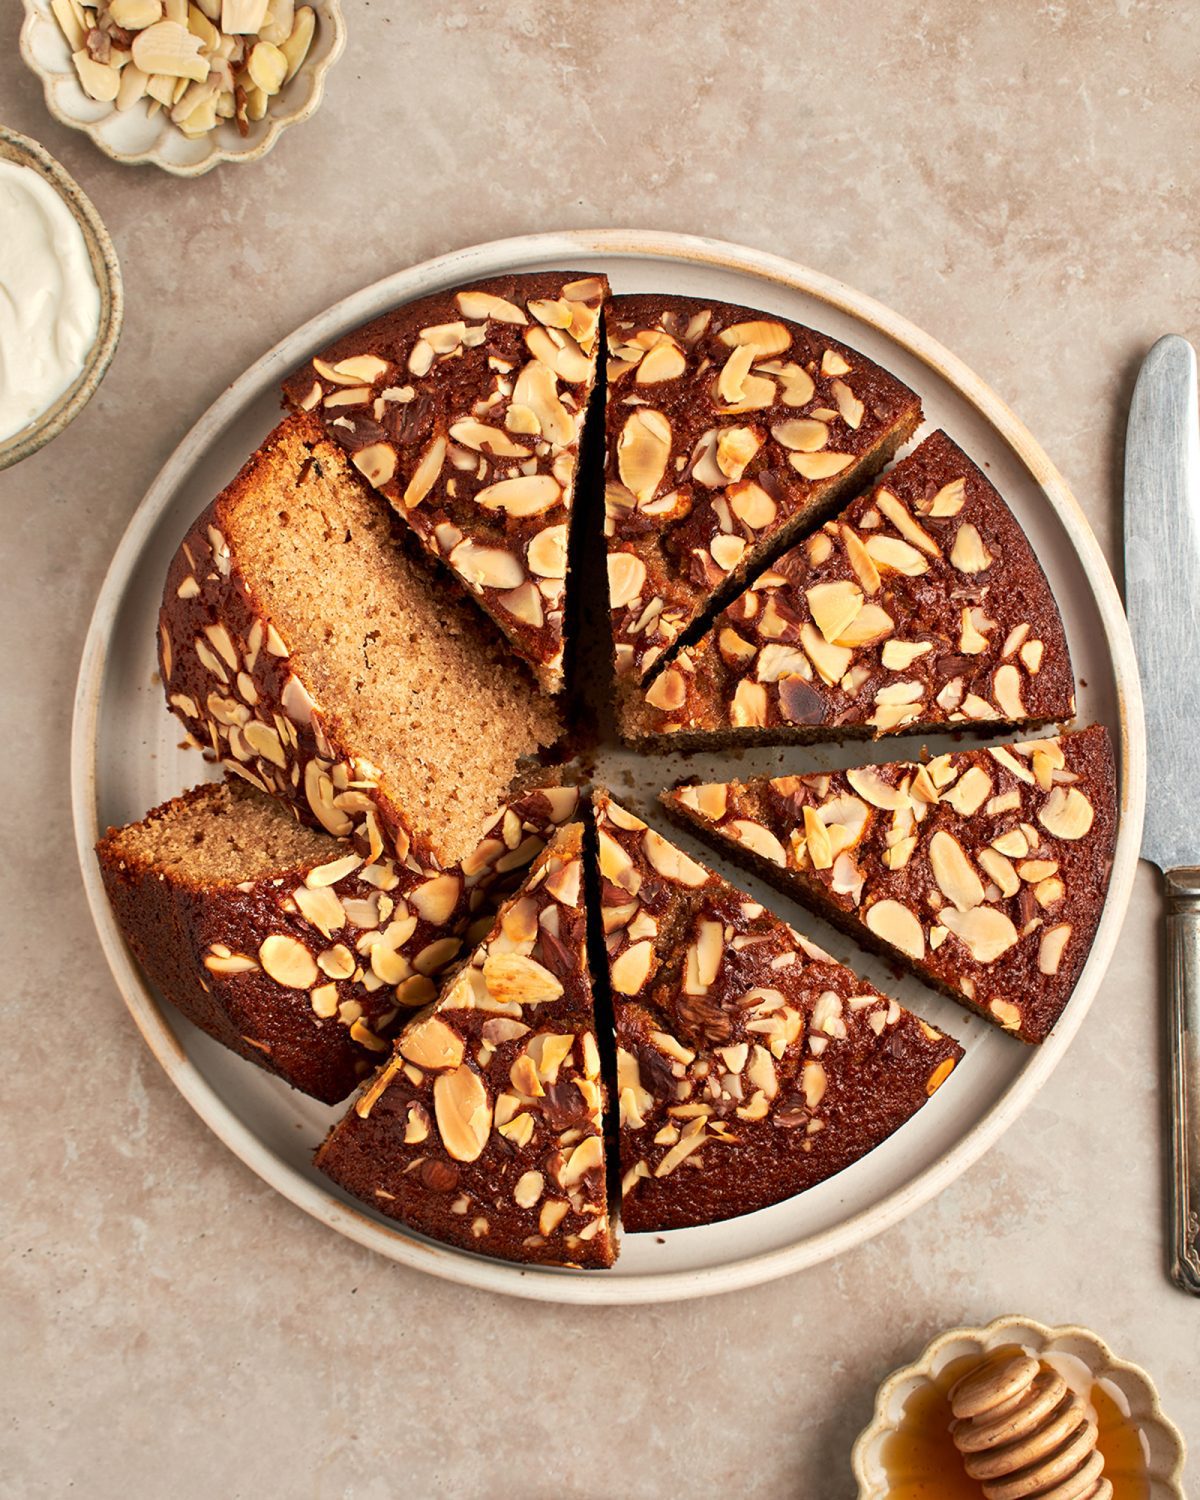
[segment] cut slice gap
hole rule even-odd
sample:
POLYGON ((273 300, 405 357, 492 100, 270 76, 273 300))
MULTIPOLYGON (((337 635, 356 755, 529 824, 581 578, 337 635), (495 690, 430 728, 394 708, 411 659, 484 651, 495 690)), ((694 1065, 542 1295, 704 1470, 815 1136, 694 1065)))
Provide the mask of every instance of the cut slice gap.
POLYGON ((623 1221, 628 1232, 657 1231, 716 1222, 760 1209, 815 1186, 865 1155, 913 1115, 951 1074, 962 1048, 890 999, 608 798, 598 796, 597 816, 602 908, 616 1025, 623 1221))
POLYGON ((920 398, 872 361, 823 334, 748 308, 660 295, 616 296, 608 307, 607 522, 611 622, 620 703, 636 694, 695 630, 698 618, 725 602, 779 551, 882 467, 921 422, 920 398))
POLYGON ((1063 625, 1052 591, 1022 529, 989 480, 943 432, 935 432, 836 517, 781 557, 721 613, 697 644, 680 653, 639 700, 627 699, 620 730, 627 739, 658 749, 813 740, 963 728, 994 732, 997 725, 1035 726, 1071 718, 1075 705, 1072 671, 1063 625))
POLYGON ((575 787, 549 786, 528 789, 498 814, 465 865, 442 871, 383 857, 371 862, 352 844, 298 824, 284 804, 238 780, 205 784, 151 811, 136 824, 109 831, 96 848, 105 888, 126 941, 153 984, 183 1015, 220 1043, 325 1104, 341 1101, 377 1066, 406 1017, 436 994, 436 978, 459 956, 468 926, 494 912, 498 901, 561 823, 575 813, 579 795, 575 787))
POLYGON ((400 307, 339 338, 284 381, 284 397, 293 410, 312 411, 366 481, 383 495, 432 556, 445 565, 498 625, 549 693, 563 689, 564 617, 569 538, 580 438, 594 381, 607 279, 587 272, 563 271, 508 276, 433 295, 400 307))
POLYGON ((581 823, 560 830, 474 953, 448 980, 437 1002, 405 1028, 391 1057, 317 1151, 317 1167, 349 1193, 411 1229, 459 1248, 525 1263, 607 1267, 617 1254, 608 1219, 603 1125, 604 1095, 586 950, 581 823))
POLYGON ((314 417, 300 414, 283 422, 189 531, 170 567, 160 619, 160 665, 169 703, 200 743, 210 748, 229 772, 291 802, 303 819, 337 836, 359 835, 374 856, 385 843, 400 861, 447 865, 466 857, 525 765, 562 734, 557 709, 514 666, 511 655, 474 608, 437 583, 427 562, 413 560, 396 541, 392 516, 353 476, 343 452, 324 437, 314 417))
POLYGON ((949 753, 925 762, 895 762, 789 776, 676 788, 661 795, 667 812, 857 940, 1026 1042, 1042 1042, 1061 1016, 1089 953, 1104 902, 1114 850, 1117 794, 1111 744, 1103 726, 1071 734, 949 753))

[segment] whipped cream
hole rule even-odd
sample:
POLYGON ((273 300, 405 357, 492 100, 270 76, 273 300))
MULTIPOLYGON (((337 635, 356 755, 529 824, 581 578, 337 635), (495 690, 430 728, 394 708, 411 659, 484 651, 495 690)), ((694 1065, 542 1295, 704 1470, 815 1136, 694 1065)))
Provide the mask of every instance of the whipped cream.
POLYGON ((77 379, 96 340, 99 327, 101 298, 82 230, 68 206, 46 179, 29 167, 0 158, 0 441, 14 435, 46 411, 77 379))

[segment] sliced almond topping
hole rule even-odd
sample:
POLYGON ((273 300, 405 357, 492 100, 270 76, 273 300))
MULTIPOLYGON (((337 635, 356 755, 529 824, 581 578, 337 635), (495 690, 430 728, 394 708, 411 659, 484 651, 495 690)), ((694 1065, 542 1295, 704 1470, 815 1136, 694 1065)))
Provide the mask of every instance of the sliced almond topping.
POLYGON ((464 1054, 464 1043, 462 1037, 442 1020, 435 1016, 417 1023, 403 1034, 398 1045, 400 1055, 419 1067, 430 1069, 451 1069, 460 1067, 464 1054))
POLYGON ((708 871, 652 829, 646 829, 643 835, 643 849, 649 863, 662 877, 690 888, 699 888, 708 881, 708 871))
POLYGON ((479 490, 475 497, 477 503, 487 510, 498 510, 517 518, 541 515, 554 508, 560 501, 562 492, 557 480, 550 474, 531 474, 502 480, 479 490))
POLYGON ((687 370, 686 358, 675 341, 665 336, 651 348, 639 363, 635 375, 635 383, 640 385, 655 384, 678 378, 687 370))
POLYGON ((923 957, 925 949, 925 939, 921 924, 913 912, 899 902, 891 899, 874 902, 865 912, 866 925, 876 936, 914 959, 923 957))
POLYGON ((805 804, 803 811, 803 820, 807 852, 815 870, 828 869, 833 865, 834 853, 828 829, 818 814, 811 805, 805 804))
POLYGON ((959 526, 950 553, 950 562, 958 571, 972 575, 985 570, 990 567, 993 560, 975 526, 968 522, 959 526))
POLYGON ((499 322, 526 327, 529 321, 521 308, 501 297, 484 291, 468 289, 457 293, 455 299, 456 305, 465 318, 476 320, 494 319, 499 322))
POLYGON ((726 495, 732 511, 742 522, 753 530, 760 530, 774 523, 777 513, 777 505, 773 498, 754 481, 740 481, 727 488, 726 495))
POLYGON ((748 427, 731 427, 721 429, 718 435, 715 451, 715 460, 722 474, 733 480, 740 480, 747 465, 755 456, 761 444, 761 437, 755 429, 748 427))
POLYGON ((791 407, 799 407, 809 403, 815 392, 815 386, 811 375, 799 364, 792 362, 769 361, 756 366, 764 373, 778 377, 781 384, 781 397, 784 405, 791 407))
POLYGON ((309 989, 317 982, 319 975, 317 964, 308 949, 296 939, 285 934, 272 934, 265 939, 259 948, 259 961, 264 971, 278 983, 288 988, 309 989))
POLYGON ((351 461, 370 483, 377 488, 391 481, 395 474, 397 461, 397 455, 389 444, 380 442, 366 446, 351 455, 351 461))
POLYGON ((717 337, 721 343, 732 348, 742 345, 752 345, 758 357, 766 357, 784 352, 791 346, 791 336, 784 324, 767 320, 753 320, 732 325, 723 330, 717 337))
POLYGON ((610 980, 614 990, 621 995, 633 995, 638 993, 650 975, 654 953, 654 945, 649 940, 633 944, 615 959, 610 966, 610 980))
POLYGON ((745 679, 738 684, 731 706, 731 721, 734 727, 766 727, 768 704, 766 690, 761 684, 745 679))
POLYGON ((468 538, 459 543, 451 552, 448 560, 466 581, 478 588, 489 587, 505 590, 516 588, 524 579, 522 565, 516 557, 503 549, 481 546, 468 538))
POLYGON ((806 591, 806 600, 814 621, 828 643, 832 643, 841 638, 857 617, 863 606, 863 595, 861 590, 850 580, 837 580, 832 582, 816 584, 806 591))
POLYGON ((722 369, 717 382, 717 393, 727 405, 735 405, 742 397, 744 384, 756 352, 752 344, 744 344, 734 348, 722 369))
POLYGON ((928 562, 921 552, 904 540, 884 534, 874 533, 867 538, 866 550, 878 568, 900 573, 906 576, 919 576, 928 571, 928 562))
POLYGON ((933 537, 917 523, 905 505, 890 491, 881 487, 876 493, 875 502, 879 510, 895 527, 908 542, 931 557, 941 557, 941 549, 933 537))
POLYGON ((859 535, 848 526, 843 524, 841 528, 841 536, 847 552, 848 559, 866 594, 874 593, 880 586, 880 576, 874 561, 859 535))
POLYGON ((645 695, 647 704, 667 712, 671 712, 682 707, 686 699, 686 682, 681 672, 669 667, 655 681, 645 695))
POLYGON ((825 423, 813 418, 793 418, 774 425, 771 429, 772 437, 787 449, 804 453, 814 453, 824 448, 829 441, 829 429, 825 423))
POLYGON ((641 503, 653 498, 665 472, 671 445, 671 427, 667 418, 653 408, 641 407, 634 410, 626 421, 618 443, 618 468, 621 481, 641 503))
POLYGON ((836 351, 832 349, 826 349, 823 354, 820 367, 822 375, 831 376, 841 376, 851 373, 851 368, 844 358, 836 351))
POLYGON ((403 501, 406 508, 411 509, 425 499, 439 476, 445 460, 448 444, 445 436, 439 435, 432 440, 423 454, 404 492, 403 501))
POLYGON ((974 961, 985 964, 992 963, 1018 942, 1017 929, 1004 913, 993 907, 980 905, 964 912, 952 907, 944 908, 939 915, 942 923, 964 943, 974 961))
POLYGON ((931 839, 929 849, 930 866, 939 888, 947 899, 961 912, 969 911, 983 902, 984 890, 982 882, 957 840, 945 830, 938 830, 931 839))
POLYGON ((569 333, 558 329, 552 331, 544 326, 538 325, 528 329, 524 337, 531 354, 551 369, 562 379, 570 383, 585 383, 591 378, 592 362, 569 333))
POLYGON ((973 816, 991 794, 993 784, 990 777, 980 766, 972 765, 963 775, 941 798, 963 817, 973 816))
POLYGON ((626 552, 613 552, 608 555, 607 564, 609 587, 609 600, 611 609, 623 608, 639 597, 646 582, 646 569, 644 564, 636 555, 626 552))
POLYGON ((562 578, 566 577, 567 549, 567 531, 565 523, 543 529, 535 535, 528 544, 527 558, 530 571, 539 577, 562 578))
POLYGON ((831 387, 839 412, 846 423, 852 430, 856 430, 861 424, 865 411, 865 405, 841 379, 834 379, 831 387))
POLYGON ((1037 815, 1038 820, 1053 836, 1071 841, 1083 838, 1091 829, 1094 819, 1094 809, 1088 798, 1078 788, 1055 785, 1037 815))
POLYGON ((997 704, 1004 715, 1011 720, 1018 720, 1024 717, 1025 711, 1021 696, 1021 685, 1019 672, 1016 666, 1011 663, 1003 663, 995 672, 993 678, 993 688, 997 704))
POLYGON ((1040 972, 1048 976, 1057 974, 1066 945, 1071 935, 1072 929, 1071 924, 1065 923, 1046 929, 1042 934, 1039 945, 1038 964, 1040 972))
POLYGON ((801 628, 801 643, 821 678, 829 685, 837 683, 849 668, 852 660, 852 651, 847 648, 830 644, 810 623, 806 622, 801 628))
POLYGON ((489 993, 497 1002, 530 1005, 556 1000, 564 994, 562 984, 550 971, 533 959, 517 953, 490 953, 483 963, 483 975, 489 993))
POLYGON ((502 457, 530 457, 530 448, 514 441, 506 432, 473 419, 465 419, 452 424, 449 430, 450 437, 456 442, 472 450, 502 457))
POLYGON ((463 1065, 451 1072, 439 1074, 434 1083, 434 1100, 436 1121, 443 1145, 450 1156, 458 1161, 469 1162, 476 1160, 483 1151, 491 1128, 492 1112, 486 1089, 481 1079, 471 1068, 463 1065))
POLYGON ((766 828, 755 822, 743 819, 737 819, 732 821, 724 831, 732 835, 747 849, 771 863, 783 868, 787 866, 786 854, 778 839, 766 828))

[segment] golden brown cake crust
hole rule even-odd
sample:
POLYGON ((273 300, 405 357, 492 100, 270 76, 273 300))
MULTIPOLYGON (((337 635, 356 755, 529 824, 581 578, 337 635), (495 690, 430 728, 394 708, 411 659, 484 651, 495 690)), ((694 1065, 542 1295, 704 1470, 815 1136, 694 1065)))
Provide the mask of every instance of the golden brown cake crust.
POLYGON ((1028 1043, 1043 1041, 1063 1012, 1087 958, 1105 901, 1114 850, 1117 792, 1108 731, 1097 726, 1057 738, 941 756, 926 764, 899 762, 830 773, 676 788, 661 798, 669 811, 740 857, 786 894, 807 904, 868 947, 873 947, 1028 1043))
POLYGON ((587 272, 556 271, 491 279, 404 305, 345 335, 288 377, 282 389, 293 410, 312 410, 362 475, 386 497, 434 557, 448 565, 531 665, 543 687, 554 693, 563 687, 564 610, 569 532, 579 443, 594 378, 607 279, 587 272))
POLYGON ((608 312, 607 502, 610 596, 619 695, 631 693, 704 611, 736 591, 768 556, 878 470, 915 429, 921 418, 920 400, 910 389, 856 351, 816 331, 745 307, 656 294, 614 297, 608 312))
POLYGON ((273 826, 291 819, 281 805, 240 782, 205 784, 155 809, 136 825, 110 830, 96 848, 105 887, 126 940, 152 982, 189 1020, 240 1055, 325 1103, 342 1101, 380 1061, 405 1019, 436 995, 435 979, 459 956, 468 924, 493 910, 504 880, 526 865, 578 804, 575 788, 532 789, 514 799, 465 865, 448 871, 424 870, 383 857, 369 864, 352 844, 313 832, 299 842, 311 846, 305 858, 284 860, 267 870, 252 841, 286 840, 273 826), (179 845, 220 845, 212 855, 179 845))
POLYGON ((628 704, 622 730, 631 740, 669 736, 668 749, 695 743, 800 740, 914 731, 940 725, 1039 724, 1069 718, 1074 712, 1073 675, 1063 624, 1049 584, 1018 522, 985 476, 943 432, 935 432, 832 521, 776 561, 720 615, 703 637, 659 677, 642 699, 628 704))
POLYGON ((389 514, 350 476, 343 452, 328 441, 314 418, 303 413, 282 423, 190 529, 168 571, 160 620, 160 667, 169 704, 193 734, 234 775, 293 804, 302 819, 338 837, 357 836, 376 858, 385 846, 402 863, 411 856, 421 868, 455 863, 473 849, 483 823, 502 801, 523 756, 534 755, 562 732, 553 704, 519 673, 470 605, 434 585, 424 564, 408 558, 394 540, 389 514), (372 680, 378 656, 389 653, 391 680, 372 680), (354 728, 371 717, 372 738, 354 728), (336 582, 345 603, 328 604, 336 582), (256 547, 268 556, 250 564, 256 547))
POLYGON ((608 1266, 617 1254, 608 1224, 603 1126, 604 1098, 586 950, 581 825, 561 830, 469 961, 449 979, 437 1004, 403 1031, 394 1054, 324 1143, 317 1156, 319 1169, 372 1208, 432 1238, 483 1254, 526 1263, 608 1266))
POLYGON ((629 1231, 650 1231, 704 1224, 752 1212, 812 1187, 866 1154, 905 1122, 949 1076, 962 1051, 956 1042, 925 1024, 604 796, 597 809, 603 912, 616 1023, 623 1223, 629 1231))

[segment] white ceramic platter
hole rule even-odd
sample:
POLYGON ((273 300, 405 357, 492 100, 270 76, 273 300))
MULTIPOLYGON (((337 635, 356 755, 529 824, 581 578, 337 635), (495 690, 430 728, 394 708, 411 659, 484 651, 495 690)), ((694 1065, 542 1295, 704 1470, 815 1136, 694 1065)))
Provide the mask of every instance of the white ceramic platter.
MULTIPOLYGON (((325 1225, 402 1263, 469 1285, 545 1300, 586 1303, 647 1303, 727 1291, 795 1271, 853 1247, 925 1203, 982 1155, 1024 1108, 1053 1070, 1082 1022, 1111 957, 1125 911, 1138 854, 1145 788, 1144 735, 1134 656, 1118 597, 1097 543, 1063 481, 1027 430, 989 389, 934 340, 880 304, 828 277, 770 255, 705 239, 653 232, 573 231, 507 240, 462 250, 387 277, 329 309, 279 343, 227 390, 187 433, 135 513, 102 588, 86 644, 77 691, 72 772, 75 827, 83 875, 101 943, 124 1000, 157 1059, 201 1118, 252 1170, 325 1225), (148 809, 212 773, 195 752, 180 750, 181 729, 162 704, 154 654, 157 609, 167 564, 187 526, 279 419, 279 378, 319 347, 394 304, 490 275, 557 267, 605 271, 617 292, 663 290, 745 304, 820 328, 876 359, 922 394, 929 426, 941 425, 989 472, 1031 537, 1062 607, 1080 689, 1078 722, 1104 721, 1118 740, 1121 818, 1110 890, 1091 956, 1060 1026, 1040 1050, 1027 1049, 912 980, 902 981, 815 920, 735 870, 732 877, 885 989, 964 1041, 967 1057, 929 1105, 877 1150, 832 1180, 766 1211, 708 1228, 625 1237, 618 1266, 606 1273, 524 1269, 430 1244, 348 1200, 312 1169, 310 1154, 338 1113, 306 1099, 220 1048, 160 1002, 126 951, 104 895, 91 848, 100 828, 140 818, 148 809)), ((637 757, 614 749, 601 754, 600 772, 623 800, 661 825, 653 798, 685 769, 682 757, 637 757)), ((737 762, 737 772, 847 764, 865 753, 861 745, 825 751, 754 751, 737 762)), ((912 740, 866 748, 877 760, 914 751, 912 740)), ((704 755, 686 767, 707 776, 723 763, 704 755)))

